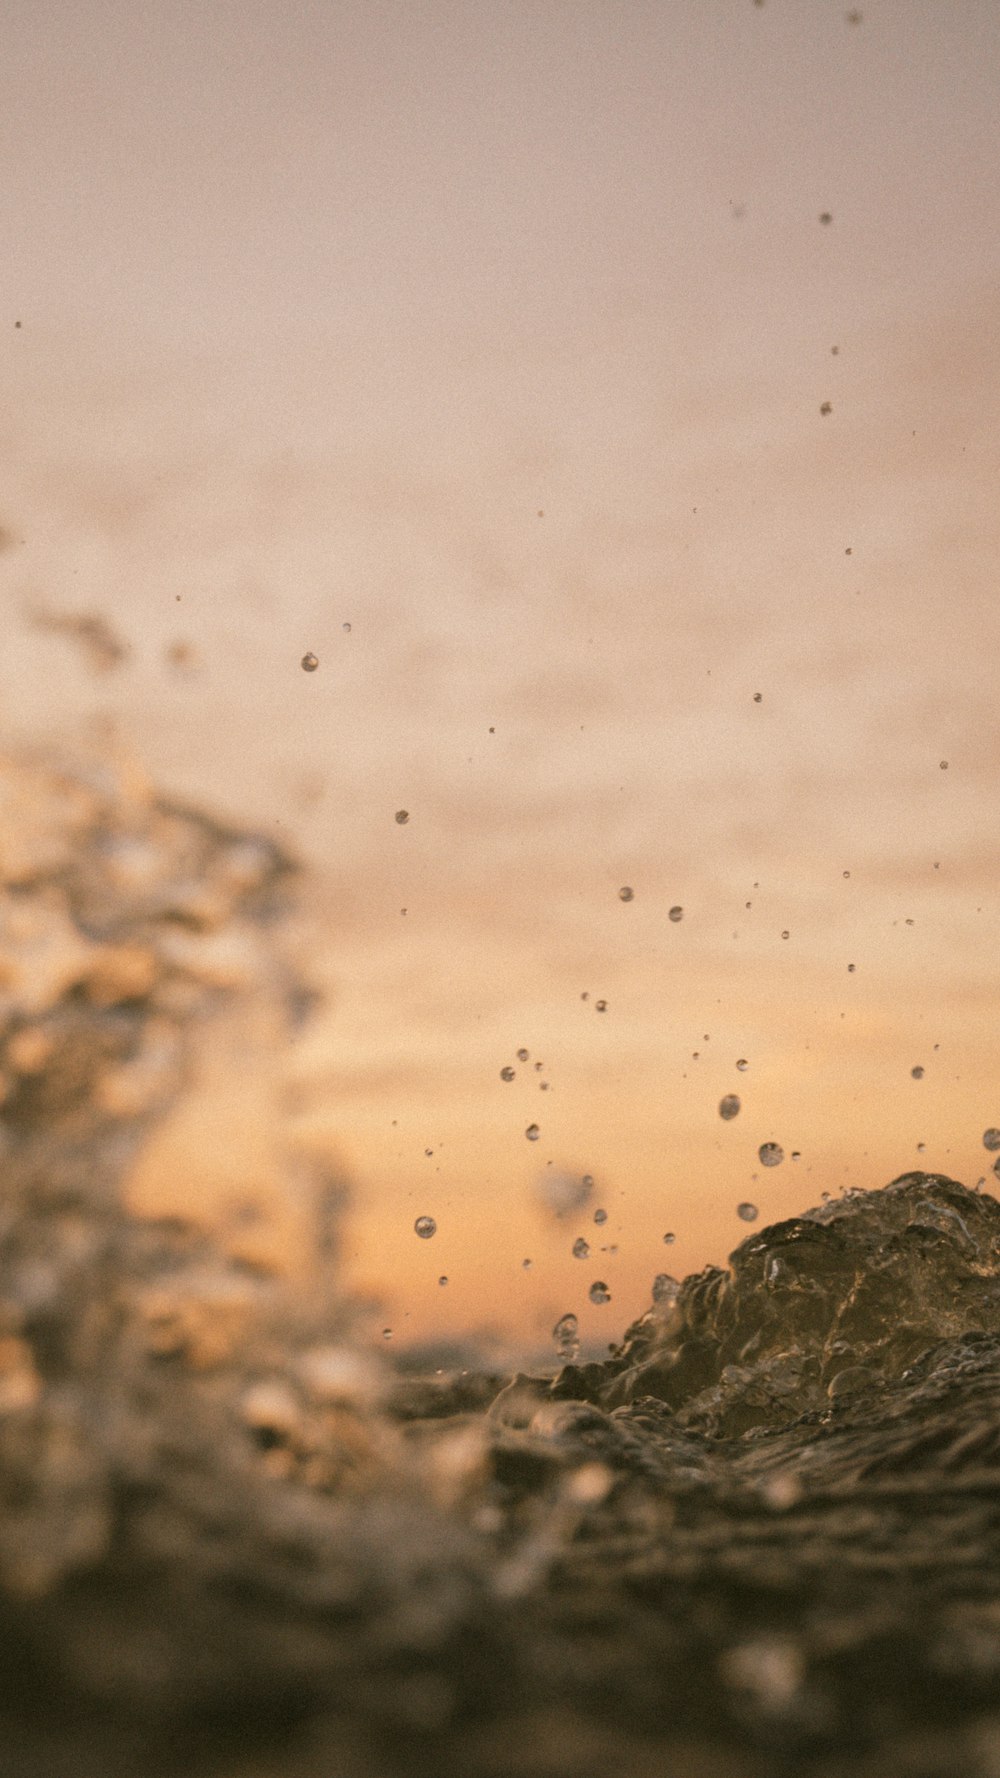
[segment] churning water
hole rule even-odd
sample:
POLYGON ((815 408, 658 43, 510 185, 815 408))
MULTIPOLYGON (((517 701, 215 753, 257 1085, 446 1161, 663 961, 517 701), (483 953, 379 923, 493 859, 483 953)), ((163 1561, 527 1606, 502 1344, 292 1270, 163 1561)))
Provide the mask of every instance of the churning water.
POLYGON ((143 1222, 127 1214, 120 1186, 144 1126, 187 1092, 192 1058, 221 1014, 266 992, 295 1012, 302 996, 261 947, 280 910, 286 866, 275 851, 100 775, 10 772, 5 782, 8 967, 4 1017, 6 1180, 0 1228, 0 1745, 10 1778, 201 1774, 222 1778, 782 1778, 997 1778, 1000 1756, 1000 1204, 939 1175, 915 1172, 748 1234, 724 1268, 657 1282, 653 1301, 603 1363, 581 1363, 574 1317, 554 1329, 560 1357, 544 1374, 408 1374, 389 1344, 374 1350, 333 1285, 330 1181, 313 1179, 312 1255, 295 1285, 181 1218, 143 1222))

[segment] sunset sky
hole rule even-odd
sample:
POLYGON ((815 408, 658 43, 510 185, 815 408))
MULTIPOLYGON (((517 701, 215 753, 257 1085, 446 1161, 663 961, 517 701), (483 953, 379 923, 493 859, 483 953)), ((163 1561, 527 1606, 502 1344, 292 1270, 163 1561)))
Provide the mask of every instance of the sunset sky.
POLYGON ((345 1255, 350 1280, 381 1292, 398 1338, 492 1324, 534 1339, 571 1308, 589 1338, 612 1339, 648 1301, 652 1275, 721 1260, 746 1232, 735 1206, 751 1199, 766 1221, 920 1165, 996 1185, 981 1132, 1000 1121, 1000 885, 998 881, 1000 454, 1000 8, 989 0, 550 0, 131 0, 6 0, 0 61, 0 596, 5 616, 0 689, 6 738, 117 736, 166 787, 268 830, 313 866, 314 965, 329 1005, 295 1059, 309 1140, 331 1145, 354 1184, 345 1255), (52 620, 100 615, 129 651, 104 671, 52 620), (539 1177, 587 1172, 596 1183, 586 1210, 558 1221, 538 1203, 539 1177), (768 1140, 786 1150, 780 1167, 756 1159, 768 1140), (422 1212, 440 1225, 430 1242, 412 1232, 422 1212), (727 1123, 716 1107, 735 1091, 743 1109, 727 1123))

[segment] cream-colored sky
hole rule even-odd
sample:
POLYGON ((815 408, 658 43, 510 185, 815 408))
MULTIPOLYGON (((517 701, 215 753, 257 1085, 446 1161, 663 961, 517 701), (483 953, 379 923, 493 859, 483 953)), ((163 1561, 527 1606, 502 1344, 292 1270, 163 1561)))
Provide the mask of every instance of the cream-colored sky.
POLYGON ((739 1199, 785 1215, 844 1183, 875 1184, 921 1159, 972 1181, 987 1169, 981 1129, 1000 1120, 996 1046, 997 603, 1000 196, 996 182, 1000 15, 990 1, 862 0, 860 24, 819 0, 370 4, 12 4, 0 64, 0 298, 1 594, 7 619, 0 682, 7 733, 74 732, 106 714, 165 782, 262 823, 316 863, 330 1013, 299 1064, 315 1088, 311 1120, 337 1143, 356 1181, 358 1210, 346 1243, 353 1276, 386 1289, 400 1333, 490 1319, 534 1331, 574 1307, 590 1335, 611 1337, 646 1300, 651 1275, 720 1258, 740 1236, 739 1199), (548 1164, 593 1173, 610 1221, 546 1224, 532 1205, 532 1181, 548 1164), (31 621, 36 613, 100 612, 131 646, 123 666, 100 676, 72 643, 31 621), (546 1063, 544 1095, 529 1063, 509 1085, 498 1074, 521 1044, 546 1063), (577 1263, 568 1248, 583 1229, 620 1251, 577 1263), (766 1172, 755 1148, 772 1137, 803 1157, 766 1172), (717 1099, 738 1087, 745 1109, 724 1126, 717 1099), (612 1286, 611 1307, 586 1305, 592 1277, 612 1286), (426 1244, 411 1229, 423 1210, 441 1226, 426 1244))

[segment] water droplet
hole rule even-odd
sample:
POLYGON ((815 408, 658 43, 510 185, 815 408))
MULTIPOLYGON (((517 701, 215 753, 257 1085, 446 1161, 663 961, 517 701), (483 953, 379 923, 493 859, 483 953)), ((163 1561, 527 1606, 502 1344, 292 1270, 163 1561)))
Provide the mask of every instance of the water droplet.
POLYGON ((634 892, 632 888, 626 885, 621 887, 618 892, 619 898, 622 902, 631 902, 634 898, 634 892))
POLYGON ((414 1229, 419 1238, 426 1240, 430 1239, 436 1233, 437 1227, 436 1221, 432 1217, 424 1215, 418 1217, 414 1224, 414 1229))
POLYGON ((598 999, 595 1004, 595 1010, 601 1013, 605 1012, 607 1008, 607 1001, 603 999, 598 999))
POLYGON ((539 1083, 540 1090, 544 1091, 549 1090, 550 1083, 546 1081, 543 1081, 539 1083))
POLYGON ((447 1275, 440 1275, 438 1281, 438 1286, 446 1286, 449 1280, 447 1275))
POLYGON ((521 1048, 517 1050, 516 1055, 518 1060, 523 1063, 528 1061, 529 1057, 529 1051, 525 1048, 521 1048))
POLYGON ((597 1208, 594 1213, 593 1220, 596 1225, 603 1225, 607 1220, 608 1212, 602 1208, 597 1208))
POLYGON ((531 1269, 533 1263, 531 1258, 524 1258, 522 1261, 522 1269, 531 1269))
POLYGON ((676 923, 681 922, 684 912, 683 906, 676 905, 669 908, 668 917, 671 922, 676 923))
POLYGON ((344 621, 342 624, 342 630, 346 633, 350 633, 352 628, 350 621, 344 621))
POLYGON ((949 761, 943 759, 940 763, 940 770, 947 770, 949 761))
POLYGON ((508 1065, 502 1068, 500 1072, 500 1077, 503 1081, 508 1082, 514 1080, 516 1071, 513 1067, 508 1065))
POLYGON ((593 1176, 589 1174, 582 1175, 582 1184, 588 1191, 593 1188, 594 1180, 593 1176))
POLYGON ((409 812, 403 808, 395 812, 395 822, 400 825, 406 824, 409 819, 409 812))
POLYGON ((572 1251, 573 1256, 578 1259, 585 1259, 589 1257, 590 1253, 589 1243, 581 1236, 576 1239, 573 1244, 572 1251))
POLYGON ((856 967, 854 963, 849 963, 847 967, 849 973, 855 972, 856 967))
POLYGON ((781 936, 782 940, 788 940, 790 936, 790 933, 788 929, 786 929, 781 932, 781 936))
POLYGON ((774 1142, 766 1142, 758 1149, 758 1156, 761 1164, 767 1167, 774 1167, 780 1164, 784 1158, 784 1150, 780 1145, 774 1142))
POLYGON ((918 1142, 916 1146, 917 1152, 921 1153, 925 1152, 926 1146, 925 1142, 918 1142))
POLYGON ((533 1142, 538 1140, 541 1133, 538 1124, 532 1123, 525 1129, 525 1135, 528 1140, 533 1142))
POLYGON ((667 1273, 659 1273, 654 1279, 652 1285, 652 1300, 656 1303, 672 1303, 676 1300, 680 1290, 680 1285, 677 1279, 667 1273))
POLYGON ((313 652, 308 652, 302 657, 301 666, 303 670, 310 673, 317 670, 319 663, 318 657, 313 652))
POLYGON ((993 1152, 1000 1150, 1000 1129, 993 1127, 989 1127, 984 1131, 982 1139, 983 1145, 988 1151, 993 1152))
POLYGON ((741 1102, 739 1096, 734 1094, 727 1094, 719 1102, 718 1111, 721 1118, 726 1121, 730 1121, 738 1115, 741 1107, 741 1102))
POLYGON ((675 1240, 675 1235, 671 1232, 665 1233, 662 1238, 665 1245, 672 1245, 675 1240))
POLYGON ((923 1079, 925 1070, 922 1065, 917 1065, 911 1068, 911 1077, 915 1079, 923 1079))
POLYGON ((747 1060, 745 1058, 741 1058, 736 1061, 735 1066, 738 1071, 743 1072, 747 1070, 749 1065, 747 1060))
POLYGON ((542 1061, 536 1061, 533 1065, 534 1071, 539 1072, 541 1071, 544 1065, 542 1061))
POLYGON ((591 1284, 588 1294, 590 1301, 595 1304, 604 1304, 610 1301, 610 1293, 604 1281, 597 1280, 591 1284))
POLYGON ((552 1330, 552 1336, 555 1343, 557 1355, 571 1362, 577 1357, 580 1348, 577 1317, 571 1313, 566 1313, 558 1320, 552 1330))
POLYGON ((387 1340, 391 1339, 393 1335, 393 1330, 388 1327, 383 1329, 382 1334, 383 1339, 387 1340))
POLYGON ((756 703, 762 703, 762 693, 756 692, 753 696, 753 701, 756 703))
POLYGON ((756 1205, 748 1201, 744 1201, 737 1206, 737 1214, 742 1221, 749 1222, 754 1222, 757 1218, 759 1213, 756 1205))
POLYGON ((801 1157, 801 1151, 794 1150, 790 1152, 792 1161, 798 1161, 801 1157))

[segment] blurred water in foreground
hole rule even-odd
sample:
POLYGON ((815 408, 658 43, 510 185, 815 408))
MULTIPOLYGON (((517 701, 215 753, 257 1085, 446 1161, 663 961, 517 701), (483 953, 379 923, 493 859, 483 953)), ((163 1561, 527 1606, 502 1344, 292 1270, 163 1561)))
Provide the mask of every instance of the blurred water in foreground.
POLYGON ((5 761, 2 772, 4 1189, 0 1217, 0 1733, 10 1778, 96 1778, 110 1772, 237 1778, 572 1778, 622 1773, 689 1778, 994 1778, 1000 1770, 1000 1204, 940 1175, 916 1172, 749 1233, 726 1267, 656 1281, 653 1302, 603 1362, 574 1362, 576 1328, 559 1323, 549 1363, 420 1368, 370 1339, 371 1307, 349 1301, 336 1258, 343 1185, 331 1160, 298 1139, 281 1063, 313 1000, 295 934, 293 865, 272 843, 161 799, 134 774, 38 758, 5 761), (240 1113, 221 1126, 217 1083, 238 1074, 248 1086, 240 1113), (173 1169, 183 1169, 183 1211, 163 1206, 173 1169))

